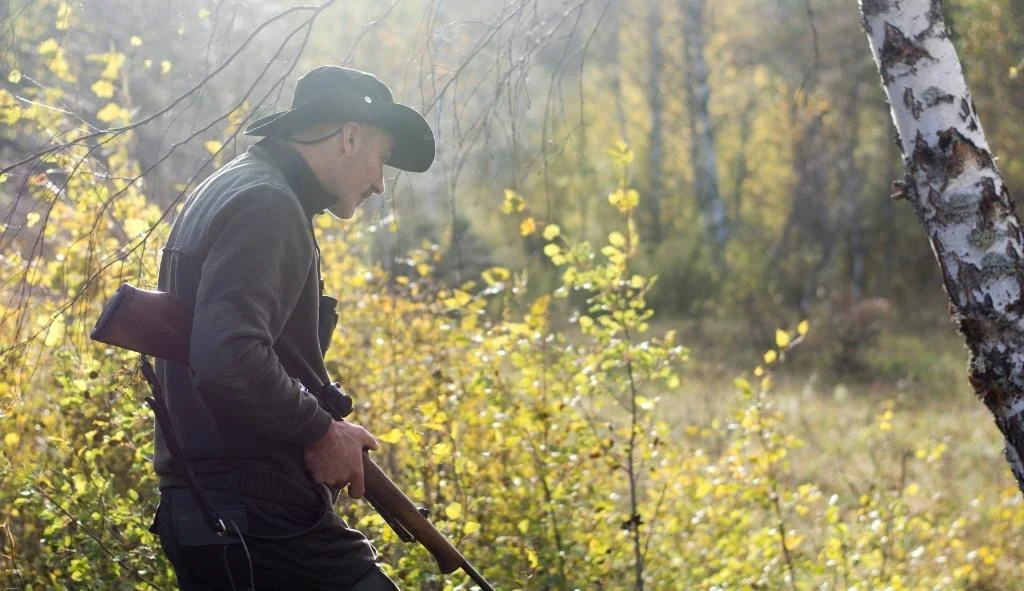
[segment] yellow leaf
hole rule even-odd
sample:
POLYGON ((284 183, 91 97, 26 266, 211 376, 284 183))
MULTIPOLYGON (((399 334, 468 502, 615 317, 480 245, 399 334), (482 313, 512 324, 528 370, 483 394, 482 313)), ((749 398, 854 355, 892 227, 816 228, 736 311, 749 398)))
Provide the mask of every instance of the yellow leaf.
POLYGON ((764 375, 764 369, 761 365, 757 365, 754 370, 754 374, 756 377, 760 377, 764 375))
POLYGON ((216 154, 221 150, 223 146, 222 142, 215 140, 209 140, 203 144, 207 151, 212 154, 216 154))
POLYGON ((621 213, 628 213, 634 209, 639 203, 639 195, 637 191, 633 189, 620 189, 609 195, 609 202, 617 208, 621 213))
POLYGON ((460 290, 455 290, 452 297, 443 299, 444 305, 449 308, 459 308, 466 305, 472 300, 472 296, 464 291, 460 290))
POLYGON ((446 442, 441 442, 432 446, 432 452, 435 458, 445 458, 451 454, 452 448, 451 444, 446 442))
POLYGON ((518 523, 517 528, 522 534, 526 534, 528 530, 531 522, 527 519, 523 519, 518 523))
POLYGON ((613 148, 608 151, 608 152, 612 157, 615 164, 620 167, 628 166, 634 159, 634 155, 625 142, 621 140, 617 140, 613 148))
POLYGON ((38 52, 42 55, 47 55, 55 52, 59 49, 59 45, 55 39, 50 38, 39 45, 38 52))
POLYGON ((545 227, 543 234, 544 239, 548 240, 552 240, 560 235, 560 227, 554 224, 550 224, 545 227))
POLYGON ((166 60, 162 60, 161 63, 161 74, 165 74, 169 72, 171 69, 172 65, 170 61, 166 60))
POLYGON ((142 45, 142 41, 141 37, 137 35, 133 35, 130 39, 130 45, 134 47, 138 47, 142 45))
POLYGON ((770 350, 764 353, 763 358, 766 364, 770 365, 776 361, 778 357, 778 353, 774 350, 770 350))
POLYGON ((515 213, 522 212, 525 207, 525 200, 515 191, 511 189, 505 189, 504 194, 504 201, 500 209, 505 213, 515 213))
POLYGON ((920 486, 916 483, 912 483, 907 486, 905 491, 908 496, 916 496, 920 491, 920 486))
POLYGON ((417 273, 421 276, 425 276, 429 274, 431 269, 430 265, 425 263, 420 263, 416 265, 416 269, 417 273))
POLYGON ((614 231, 609 234, 609 243, 616 247, 620 247, 624 246, 626 242, 625 237, 619 231, 614 231))
POLYGON ((790 342, 790 338, 788 333, 784 330, 776 329, 775 339, 776 345, 779 349, 784 349, 788 346, 790 342))
POLYGON ((550 306, 551 296, 549 295, 544 295, 537 298, 530 306, 530 314, 535 317, 542 317, 546 315, 550 306))
POLYGON ((21 71, 14 69, 9 73, 8 77, 8 81, 13 84, 18 84, 22 77, 21 71))
POLYGON ((461 517, 463 513, 463 508, 461 504, 462 503, 454 502, 448 505, 445 510, 446 516, 450 519, 455 520, 461 517))
POLYGON ((143 64, 146 69, 150 69, 152 65, 152 59, 144 59, 143 64))
POLYGON ((20 436, 16 433, 11 432, 4 436, 4 444, 8 447, 14 447, 18 445, 20 441, 20 436))
POLYGON ((137 236, 142 234, 149 230, 150 228, 149 224, 144 220, 137 218, 130 218, 124 222, 124 229, 126 234, 131 237, 137 236))
POLYGON ((536 222, 532 217, 528 217, 522 221, 520 225, 520 232, 523 237, 528 236, 534 233, 536 229, 536 222))
POLYGON ((581 327, 585 329, 590 327, 594 325, 594 320, 587 316, 581 316, 578 321, 581 327))
POLYGON ((553 257, 561 253, 561 249, 557 244, 553 243, 548 243, 543 249, 545 254, 550 257, 553 257))
POLYGON ((197 15, 200 20, 201 20, 205 19, 209 17, 211 13, 209 9, 208 9, 204 7, 199 9, 197 15))
POLYGON ((55 347, 63 342, 65 331, 65 322, 63 316, 57 316, 51 323, 46 332, 44 343, 45 346, 51 348, 55 347))
POLYGON ((705 480, 701 480, 695 492, 695 498, 702 498, 711 492, 714 486, 709 481, 705 480))
POLYGON ((480 523, 473 521, 469 521, 465 523, 463 530, 465 535, 471 535, 476 532, 480 530, 480 523))
POLYGON ((481 275, 485 282, 489 285, 491 285, 497 282, 507 280, 510 276, 509 270, 503 267, 492 267, 492 268, 485 270, 481 275))
POLYGON ((76 473, 72 477, 73 483, 75 489, 78 494, 82 494, 86 491, 88 484, 88 480, 85 475, 76 473))
POLYGON ((109 98, 113 97, 115 88, 109 80, 101 79, 95 82, 91 87, 92 91, 100 98, 109 98))
POLYGON ((120 120, 126 119, 127 111, 114 102, 110 102, 96 114, 97 119, 105 123, 111 123, 120 120))
POLYGON ((40 221, 41 217, 39 213, 34 211, 27 214, 26 218, 25 227, 30 228, 37 224, 40 221))
POLYGON ((809 331, 810 326, 808 320, 803 320, 798 324, 797 331, 800 336, 806 335, 809 331))
POLYGON ((86 56, 89 61, 99 62, 104 64, 104 69, 100 77, 110 80, 116 80, 120 75, 120 70, 126 59, 125 54, 118 52, 107 52, 105 53, 93 54, 86 56))
POLYGON ((391 430, 384 434, 377 437, 379 441, 392 444, 400 441, 402 437, 402 431, 397 428, 392 428, 391 430))
POLYGON ((62 2, 58 7, 56 23, 55 24, 56 29, 61 30, 67 30, 70 26, 71 7, 69 3, 62 2))
POLYGON ((644 284, 644 278, 639 275, 632 275, 630 282, 630 287, 634 289, 639 289, 643 288, 644 284))

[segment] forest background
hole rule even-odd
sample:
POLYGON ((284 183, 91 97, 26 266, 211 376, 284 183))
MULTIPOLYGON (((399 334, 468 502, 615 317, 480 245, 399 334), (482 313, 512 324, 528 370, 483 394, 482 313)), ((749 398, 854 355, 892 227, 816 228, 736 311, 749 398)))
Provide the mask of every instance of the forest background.
MULTIPOLYGON (((191 188, 250 143, 239 131, 253 118, 287 106, 296 75, 317 64, 338 62, 374 72, 431 121, 438 139, 439 157, 428 174, 389 176, 387 195, 370 201, 353 223, 318 219, 328 289, 340 297, 341 322, 327 364, 358 400, 356 417, 383 440, 380 462, 411 497, 433 509, 434 520, 499 588, 544 589, 849 589, 1016 589, 1016 568, 1024 558, 1024 505, 1001 453, 1001 437, 965 379, 967 353, 950 319, 938 267, 909 205, 889 197, 904 171, 856 3, 845 0, 559 0, 289 3, 34 0, 0 3, 0 298, 0 549, 0 584, 7 588, 171 588, 173 579, 148 527, 157 497, 150 459, 152 426, 134 356, 97 345, 86 338, 102 304, 123 280, 151 288, 168 223, 191 188)), ((942 5, 988 138, 1011 195, 1024 187, 1024 164, 1013 140, 1024 131, 1024 18, 1022 0, 958 0, 942 5)), ((441 577, 422 548, 403 545, 368 507, 342 501, 337 510, 374 539, 389 572, 407 589, 469 588, 459 576, 441 577)))

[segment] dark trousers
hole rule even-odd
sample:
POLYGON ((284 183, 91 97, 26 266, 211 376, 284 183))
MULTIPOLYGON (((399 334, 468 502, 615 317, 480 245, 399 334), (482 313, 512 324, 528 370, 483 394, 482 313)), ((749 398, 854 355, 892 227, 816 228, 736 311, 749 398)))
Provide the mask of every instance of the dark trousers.
POLYGON ((194 509, 187 491, 163 492, 154 527, 159 537, 162 549, 174 568, 181 591, 315 590, 332 591, 398 591, 398 587, 370 561, 352 561, 351 557, 339 552, 351 547, 351 542, 339 541, 347 530, 340 518, 331 512, 301 535, 279 540, 259 539, 248 534, 251 529, 251 520, 244 505, 224 501, 216 502, 218 511, 233 531, 237 527, 244 533, 239 537, 220 537, 208 529, 194 509), (360 572, 352 572, 353 565, 358 565, 360 572))

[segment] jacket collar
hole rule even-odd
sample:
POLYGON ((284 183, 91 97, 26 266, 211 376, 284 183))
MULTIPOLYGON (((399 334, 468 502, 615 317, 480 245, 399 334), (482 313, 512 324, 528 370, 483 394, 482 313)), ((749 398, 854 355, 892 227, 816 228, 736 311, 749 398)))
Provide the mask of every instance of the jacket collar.
POLYGON ((289 185, 296 194, 306 214, 310 219, 314 216, 322 213, 336 201, 336 197, 328 192, 316 177, 313 171, 303 156, 285 141, 272 137, 266 137, 255 144, 265 151, 284 174, 289 185))

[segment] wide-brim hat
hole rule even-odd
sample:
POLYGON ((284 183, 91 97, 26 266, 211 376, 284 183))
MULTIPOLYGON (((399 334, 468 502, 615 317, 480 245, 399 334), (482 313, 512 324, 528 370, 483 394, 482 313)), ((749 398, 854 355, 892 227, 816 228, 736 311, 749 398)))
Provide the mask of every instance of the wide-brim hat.
POLYGON ((424 172, 429 168, 435 158, 435 142, 434 135, 427 121, 414 109, 394 101, 391 90, 375 76, 366 72, 338 66, 320 66, 303 75, 296 84, 290 109, 265 116, 248 125, 243 133, 254 136, 269 136, 286 138, 296 131, 313 124, 327 122, 357 122, 369 124, 389 131, 393 139, 393 149, 387 164, 396 168, 412 172, 424 172))

